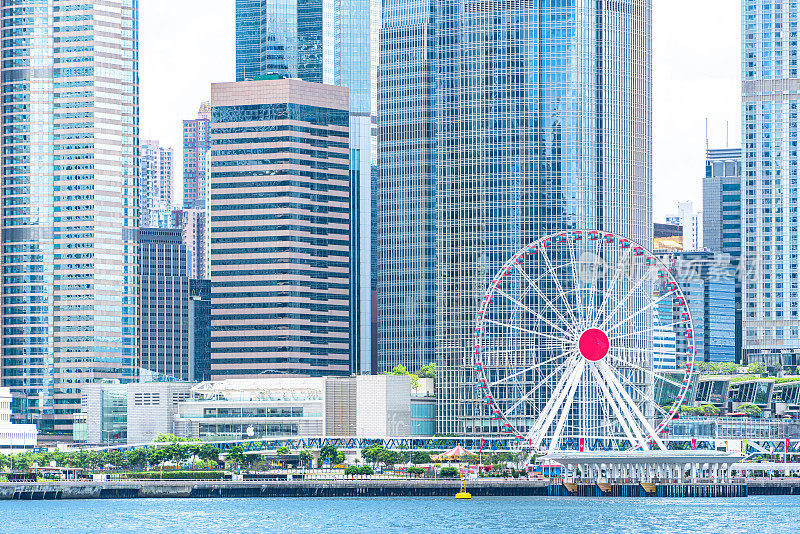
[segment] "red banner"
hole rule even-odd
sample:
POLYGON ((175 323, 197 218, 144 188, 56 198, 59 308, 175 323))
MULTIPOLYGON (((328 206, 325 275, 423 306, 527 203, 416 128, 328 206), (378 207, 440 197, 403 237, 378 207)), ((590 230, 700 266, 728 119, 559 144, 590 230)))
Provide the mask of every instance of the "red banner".
POLYGON ((579 441, 579 452, 584 452, 585 440, 584 438, 580 438, 579 441))
POLYGON ((691 450, 695 450, 696 448, 696 443, 697 441, 694 437, 691 441, 691 450))

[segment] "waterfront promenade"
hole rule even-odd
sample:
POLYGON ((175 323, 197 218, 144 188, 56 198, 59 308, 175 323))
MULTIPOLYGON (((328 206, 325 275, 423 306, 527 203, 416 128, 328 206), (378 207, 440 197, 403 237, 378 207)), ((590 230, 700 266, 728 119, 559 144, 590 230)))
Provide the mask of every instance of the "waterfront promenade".
MULTIPOLYGON (((153 498, 303 497, 348 497, 453 496, 461 488, 458 479, 444 480, 355 480, 338 480, 274 481, 221 481, 141 480, 96 482, 92 481, 0 482, 0 500, 120 499, 153 498)), ((564 483, 557 481, 518 479, 480 479, 467 481, 467 487, 474 497, 489 496, 501 496, 658 497, 745 497, 749 495, 800 495, 800 479, 762 479, 738 480, 725 484, 709 482, 636 484, 564 483)))

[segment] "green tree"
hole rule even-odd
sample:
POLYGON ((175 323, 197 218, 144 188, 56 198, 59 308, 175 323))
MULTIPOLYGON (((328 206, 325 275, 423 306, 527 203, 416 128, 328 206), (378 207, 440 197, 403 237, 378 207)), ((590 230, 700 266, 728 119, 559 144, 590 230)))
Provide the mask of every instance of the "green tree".
POLYGON ((398 452, 384 449, 378 453, 377 457, 377 461, 385 465, 390 468, 393 468, 395 464, 399 463, 401 460, 401 456, 398 452))
POLYGON ((359 475, 360 473, 360 468, 355 466, 349 466, 345 469, 344 474, 348 476, 352 476, 359 475))
POLYGON ((358 474, 363 475, 372 475, 375 473, 374 472, 373 468, 367 465, 365 465, 358 468, 359 472, 358 474))
POLYGON ((301 462, 304 466, 308 465, 313 459, 314 458, 313 454, 310 450, 306 449, 303 450, 299 452, 299 458, 301 462))
POLYGON ((290 450, 287 446, 282 446, 277 449, 277 454, 281 456, 285 456, 290 454, 290 450))
POLYGON ((763 375, 766 371, 766 367, 764 363, 753 363, 748 365, 747 369, 748 373, 758 374, 759 375, 763 375))
POLYGON ((447 466, 441 468, 439 475, 444 478, 452 478, 459 477, 459 472, 457 468, 451 466, 447 466))
POLYGON ((147 450, 142 448, 138 448, 136 449, 130 450, 125 453, 127 465, 133 468, 143 468, 147 462, 147 450))
POLYGON ((170 455, 169 451, 163 447, 154 447, 147 450, 147 462, 151 465, 156 466, 160 466, 169 459, 170 455))
POLYGON ((212 462, 217 462, 219 458, 220 451, 218 447, 211 444, 203 444, 200 448, 198 453, 198 457, 205 461, 212 462))
POLYGON ((716 416, 720 414, 720 409, 717 407, 713 405, 709 404, 704 404, 699 407, 703 409, 704 415, 716 416))
POLYGON ((242 446, 236 445, 229 449, 226 455, 226 461, 231 464, 241 466, 245 462, 246 458, 242 446))
POLYGON ((762 416, 762 410, 758 405, 747 403, 749 404, 744 404, 739 406, 739 411, 744 413, 751 417, 758 418, 762 416))
POLYGON ((412 464, 418 464, 431 463, 430 454, 426 452, 422 451, 412 451, 410 460, 412 464))
POLYGON ((424 469, 420 467, 412 466, 407 469, 407 471, 410 475, 414 475, 418 476, 423 475, 425 471, 424 469))
POLYGON ((436 363, 432 362, 420 368, 416 373, 420 378, 431 378, 436 379, 437 370, 436 363))
POLYGON ((387 374, 399 376, 407 376, 410 374, 405 366, 401 365, 399 365, 395 367, 388 373, 387 374))
POLYGON ((374 465, 378 462, 378 457, 381 452, 386 450, 382 445, 375 444, 368 447, 364 449, 362 449, 361 454, 362 457, 365 461, 374 465))
POLYGON ((340 452, 334 445, 330 444, 325 444, 321 449, 319 455, 319 460, 328 460, 332 466, 336 464, 344 461, 343 454, 341 455, 342 457, 340 462, 340 452))

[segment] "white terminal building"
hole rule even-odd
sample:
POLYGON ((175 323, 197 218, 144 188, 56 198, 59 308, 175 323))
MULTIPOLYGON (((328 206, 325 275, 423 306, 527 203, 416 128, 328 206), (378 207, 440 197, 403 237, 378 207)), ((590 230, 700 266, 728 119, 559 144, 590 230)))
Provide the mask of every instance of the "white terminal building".
POLYGON ((87 444, 133 444, 150 442, 161 433, 213 441, 248 439, 306 437, 429 437, 435 433, 436 407, 433 379, 419 379, 418 386, 412 389, 410 376, 381 375, 345 377, 269 377, 253 379, 230 379, 197 383, 183 382, 156 382, 121 384, 117 381, 82 385, 81 411, 75 415, 74 441, 87 444))
POLYGON ((424 378, 412 397, 411 379, 407 376, 381 375, 365 376, 308 378, 296 377, 279 377, 259 379, 232 379, 199 383, 191 389, 190 399, 179 403, 174 425, 176 433, 192 438, 212 440, 282 437, 409 437, 413 435, 432 435, 435 421, 435 399, 432 395, 432 387, 424 378))

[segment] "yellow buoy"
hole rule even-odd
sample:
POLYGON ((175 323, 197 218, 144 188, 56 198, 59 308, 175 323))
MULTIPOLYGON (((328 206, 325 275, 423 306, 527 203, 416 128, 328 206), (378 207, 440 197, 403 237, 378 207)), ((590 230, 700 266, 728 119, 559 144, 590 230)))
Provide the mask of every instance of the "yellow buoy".
POLYGON ((461 488, 459 492, 455 496, 456 499, 471 499, 471 493, 467 492, 465 487, 466 477, 466 471, 462 470, 461 473, 461 488))

